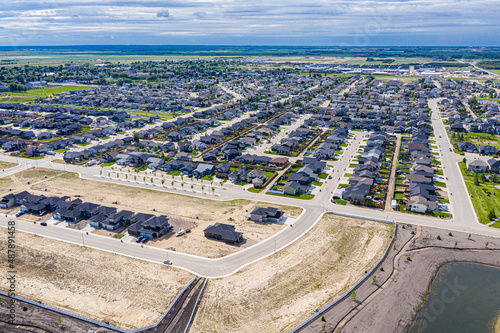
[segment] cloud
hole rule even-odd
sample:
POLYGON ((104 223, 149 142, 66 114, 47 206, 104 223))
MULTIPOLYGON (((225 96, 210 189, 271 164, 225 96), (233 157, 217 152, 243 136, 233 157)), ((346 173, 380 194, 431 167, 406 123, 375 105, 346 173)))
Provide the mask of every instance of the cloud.
POLYGON ((197 43, 202 44, 219 43, 260 43, 285 45, 291 42, 297 45, 337 45, 342 42, 354 44, 360 38, 366 39, 368 45, 382 45, 415 42, 428 45, 445 42, 460 45, 479 44, 481 40, 494 41, 493 45, 498 45, 498 32, 500 28, 497 8, 500 0, 442 0, 438 1, 422 0, 323 0, 312 2, 308 0, 209 0, 71 0, 19 0, 2 3, 0 17, 3 28, 0 37, 22 32, 23 36, 32 37, 37 36, 39 42, 46 44, 93 44, 91 36, 115 36, 114 43, 197 43), (193 40, 183 39, 179 36, 192 36, 193 40), (81 38, 70 37, 77 35, 81 38))
POLYGON ((201 19, 205 18, 207 17, 207 13, 203 11, 197 11, 199 12, 195 12, 194 15, 196 18, 201 19))
POLYGON ((170 17, 170 15, 169 10, 165 9, 164 9, 157 11, 156 17, 162 18, 166 18, 170 17))

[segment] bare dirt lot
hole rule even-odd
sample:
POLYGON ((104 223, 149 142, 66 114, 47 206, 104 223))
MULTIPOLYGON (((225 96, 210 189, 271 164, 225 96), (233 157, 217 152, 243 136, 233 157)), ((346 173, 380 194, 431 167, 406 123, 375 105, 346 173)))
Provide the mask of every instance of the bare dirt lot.
POLYGON ((343 293, 364 275, 380 258, 388 245, 393 226, 385 224, 353 219, 332 215, 325 215, 314 228, 296 242, 276 254, 249 266, 229 277, 209 281, 190 332, 286 332, 309 317, 316 308, 320 308, 343 293))
POLYGON ((395 245, 395 251, 391 250, 383 265, 385 272, 376 272, 379 282, 373 285, 370 278, 357 289, 357 298, 354 300, 349 297, 341 301, 324 313, 324 321, 319 317, 300 332, 402 332, 407 332, 411 329, 419 310, 427 296, 430 288, 430 284, 442 266, 452 262, 464 262, 485 264, 500 267, 500 239, 455 232, 449 234, 443 230, 425 227, 418 227, 406 225, 406 229, 398 229, 395 245), (410 235, 410 230, 415 233, 410 235))
MULTIPOLYGON (((28 234, 16 232, 16 258, 17 280, 16 292, 20 296, 36 301, 40 300, 45 304, 103 322, 109 321, 112 325, 128 329, 142 327, 156 322, 166 310, 175 297, 193 276, 187 272, 173 268, 87 248, 28 234)), ((0 253, 7 253, 7 230, 0 227, 0 253)), ((0 289, 7 291, 9 287, 5 272, 1 274, 0 289)), ((0 271, 8 272, 8 260, 0 260, 0 271)))
POLYGON ((4 170, 17 166, 18 164, 10 162, 0 161, 0 170, 4 170))
MULTIPOLYGON (((40 168, 20 172, 7 178, 0 179, 0 195, 19 192, 25 190, 35 194, 62 196, 79 196, 82 200, 133 211, 159 215, 164 214, 170 217, 175 231, 185 228, 191 228, 192 232, 181 237, 176 237, 171 234, 149 243, 149 245, 164 248, 172 247, 179 251, 187 253, 209 257, 218 257, 239 251, 271 236, 283 229, 283 225, 267 223, 257 223, 247 220, 244 216, 246 212, 251 210, 257 206, 267 206, 267 204, 246 200, 235 200, 223 202, 197 198, 151 190, 82 179, 75 173, 40 168), (243 232, 245 240, 236 246, 213 240, 206 239, 203 232, 205 228, 217 222, 236 225, 236 231, 243 232)), ((284 211, 287 217, 295 218, 302 212, 302 208, 289 206, 271 205, 284 211)), ((99 234, 109 235, 107 231, 99 234)), ((31 222, 34 218, 28 218, 31 222)))

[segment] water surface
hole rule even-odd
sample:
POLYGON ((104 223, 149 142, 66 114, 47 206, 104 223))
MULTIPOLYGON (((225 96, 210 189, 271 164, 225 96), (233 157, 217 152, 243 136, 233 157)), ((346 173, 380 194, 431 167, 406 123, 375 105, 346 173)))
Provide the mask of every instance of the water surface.
POLYGON ((423 307, 419 312, 414 326, 410 332, 415 333, 498 333, 500 324, 498 323, 500 314, 500 268, 477 264, 461 263, 452 263, 444 266, 440 269, 433 283, 429 294, 423 307))

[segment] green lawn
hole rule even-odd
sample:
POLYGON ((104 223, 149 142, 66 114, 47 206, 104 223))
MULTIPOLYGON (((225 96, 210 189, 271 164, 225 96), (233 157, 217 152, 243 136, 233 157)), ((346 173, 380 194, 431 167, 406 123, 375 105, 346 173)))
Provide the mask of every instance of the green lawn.
POLYGON ((201 180, 212 181, 213 181, 214 176, 212 175, 206 175, 202 177, 201 180))
POLYGON ((56 153, 63 153, 67 151, 69 151, 69 149, 58 149, 53 151, 56 153))
POLYGON ((312 185, 317 186, 319 187, 323 185, 323 183, 321 182, 314 181, 313 180, 312 185))
POLYGON ((91 144, 92 143, 88 142, 86 143, 79 143, 76 145, 83 146, 87 146, 91 144))
POLYGON ((41 88, 31 89, 25 92, 21 92, 17 93, 9 92, 0 93, 0 103, 4 103, 15 104, 24 103, 33 101, 38 98, 46 98, 54 94, 74 90, 89 89, 94 86, 46 86, 48 87, 41 88))
POLYGON ((319 179, 326 179, 328 178, 328 174, 324 173, 320 173, 318 176, 319 179))
POLYGON ((265 172, 265 177, 269 179, 269 178, 273 177, 276 173, 274 172, 265 172))
POLYGON ((252 187, 254 188, 250 188, 249 187, 248 192, 255 193, 259 193, 263 190, 260 188, 256 188, 252 187))
POLYGON ((283 194, 267 193, 265 194, 271 195, 285 197, 299 199, 306 200, 310 200, 314 198, 315 196, 316 195, 306 194, 295 195, 283 194))
POLYGON ((114 165, 115 164, 117 163, 115 162, 109 162, 101 164, 101 167, 105 167, 114 165))
POLYGON ((394 199, 402 199, 404 198, 404 194, 400 192, 396 192, 394 197, 396 198, 394 199))
POLYGON ((341 199, 337 199, 336 198, 335 203, 340 204, 345 206, 346 204, 347 206, 347 201, 341 199))
POLYGON ((446 184, 443 182, 436 182, 433 184, 437 187, 446 188, 446 184))
POLYGON ((480 182, 478 186, 474 185, 474 177, 469 175, 470 176, 465 176, 465 171, 464 173, 465 165, 463 162, 458 162, 463 175, 469 195, 471 195, 471 199, 476 213, 480 222, 484 224, 491 222, 488 218, 488 213, 492 210, 494 210, 496 214, 500 216, 500 190, 495 187, 493 183, 482 183, 480 182))

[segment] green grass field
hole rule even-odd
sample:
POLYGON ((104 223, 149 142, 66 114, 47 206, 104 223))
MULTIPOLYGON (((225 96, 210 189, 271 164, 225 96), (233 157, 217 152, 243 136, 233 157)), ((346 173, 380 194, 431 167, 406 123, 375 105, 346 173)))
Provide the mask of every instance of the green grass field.
POLYGON ((488 223, 493 222, 488 219, 488 213, 493 209, 497 215, 500 216, 500 190, 492 183, 486 183, 480 182, 478 186, 474 185, 474 177, 469 175, 465 175, 465 165, 463 162, 459 162, 459 166, 462 172, 466 185, 469 194, 480 223, 488 223))
POLYGON ((8 92, 0 93, 0 103, 18 104, 31 102, 38 98, 46 98, 54 94, 55 94, 72 90, 79 90, 92 88, 94 86, 50 86, 42 88, 31 89, 25 92, 18 92, 14 93, 12 92, 8 92))

